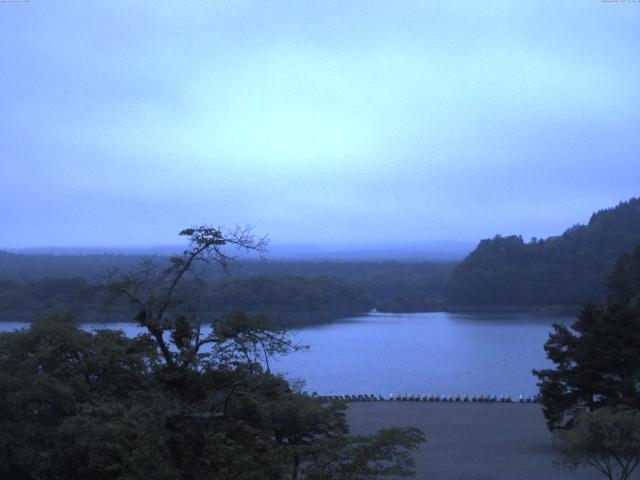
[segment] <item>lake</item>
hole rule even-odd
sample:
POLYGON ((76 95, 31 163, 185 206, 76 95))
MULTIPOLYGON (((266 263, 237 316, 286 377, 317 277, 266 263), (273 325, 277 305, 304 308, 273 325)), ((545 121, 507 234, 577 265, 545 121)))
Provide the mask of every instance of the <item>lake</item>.
MULTIPOLYGON (((574 318, 536 316, 521 314, 463 314, 439 312, 411 314, 385 314, 377 313, 346 319, 323 325, 298 329, 291 332, 295 341, 310 346, 308 350, 279 359, 272 364, 272 370, 284 373, 290 379, 301 378, 306 380, 305 390, 325 395, 362 394, 482 394, 519 396, 537 394, 536 381, 530 370, 545 368, 552 364, 545 358, 543 347, 553 322, 568 324, 574 318)), ((85 328, 118 328, 132 335, 142 330, 134 324, 128 323, 83 324, 85 328)), ((11 330, 29 325, 15 322, 0 322, 0 330, 11 330)))

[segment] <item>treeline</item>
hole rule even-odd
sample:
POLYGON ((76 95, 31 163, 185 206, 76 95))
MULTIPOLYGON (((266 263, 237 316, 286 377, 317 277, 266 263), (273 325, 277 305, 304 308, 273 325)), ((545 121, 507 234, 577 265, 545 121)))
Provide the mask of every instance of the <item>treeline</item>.
POLYGON ((410 452, 426 440, 423 433, 414 427, 397 427, 381 430, 371 435, 349 435, 344 402, 327 400, 301 391, 302 386, 270 372, 271 360, 304 348, 264 317, 237 312, 209 321, 210 329, 205 333, 193 313, 200 307, 181 295, 180 291, 193 292, 193 285, 185 284, 201 259, 226 267, 225 245, 233 243, 258 252, 262 245, 240 231, 224 231, 204 226, 181 231, 189 240, 189 248, 159 269, 146 263, 107 278, 102 289, 123 302, 145 333, 129 339, 121 330, 100 329, 87 332, 79 327, 72 316, 60 315, 37 319, 29 328, 0 333, 0 478, 17 480, 60 479, 130 480, 134 479, 183 480, 229 479, 258 480, 324 480, 405 478, 415 473, 410 452))
POLYGON ((109 254, 75 255, 20 254, 16 254, 0 250, 0 279, 23 280, 39 280, 45 278, 78 278, 89 279, 101 276, 110 269, 127 269, 139 264, 144 257, 137 255, 117 255, 109 254))
POLYGON ((256 276, 250 277, 215 281, 198 289, 192 282, 187 282, 182 296, 186 298, 192 297, 189 302, 196 304, 210 316, 218 316, 235 311, 243 311, 255 314, 262 313, 267 314, 277 325, 290 326, 325 321, 365 313, 375 307, 375 303, 367 290, 360 284, 345 279, 325 277, 275 276, 256 276))
MULTIPOLYGON (((296 261, 270 260, 267 253, 264 260, 248 259, 230 263, 230 276, 221 271, 214 265, 201 265, 198 274, 209 280, 244 277, 265 276, 331 277, 353 279, 416 276, 423 278, 439 276, 443 273, 449 273, 456 262, 436 261, 296 261)), ((162 267, 168 260, 170 256, 160 255, 155 256, 108 254, 68 255, 36 254, 19 254, 0 250, 0 279, 21 280, 39 280, 45 278, 82 278, 92 280, 103 277, 105 273, 111 270, 127 270, 138 265, 143 261, 152 261, 162 267)), ((444 285, 447 279, 443 283, 439 277, 438 283, 444 285)))
POLYGON ((12 280, 0 280, 0 321, 30 321, 53 312, 68 312, 78 316, 80 321, 98 321, 106 318, 106 299, 98 287, 81 278, 46 278, 36 281, 12 280))
MULTIPOLYGON (((520 236, 501 236, 481 241, 475 250, 462 262, 392 262, 290 261, 245 261, 231 266, 231 276, 211 267, 197 271, 204 284, 186 281, 182 295, 203 308, 203 315, 210 316, 237 310, 268 314, 282 325, 293 326, 360 314, 375 309, 385 312, 416 312, 452 309, 507 308, 512 309, 550 307, 554 310, 573 310, 588 300, 602 301, 607 277, 617 259, 640 243, 640 199, 634 198, 615 207, 594 213, 587 225, 575 225, 560 236, 526 241, 520 236)), ((122 306, 111 306, 108 317, 98 286, 106 271, 115 270, 125 271, 140 263, 145 257, 134 255, 20 255, 0 251, 0 320, 30 320, 50 311, 73 310, 83 321, 126 320, 122 306)), ((168 257, 159 256, 149 259, 159 267, 168 261, 168 257)))
MULTIPOLYGON (((272 263, 255 262, 238 265, 228 277, 204 271, 205 282, 190 280, 181 285, 181 296, 199 308, 199 315, 208 322, 212 317, 239 310, 270 315, 278 325, 293 326, 321 322, 364 313, 376 308, 381 311, 422 311, 442 308, 448 276, 454 267, 454 263, 423 262, 417 263, 383 262, 352 263, 346 262, 284 262, 272 263)), ((91 278, 15 278, 0 280, 0 320, 28 321, 51 312, 70 311, 82 322, 115 321, 130 320, 126 306, 121 303, 111 303, 100 285, 100 277, 96 275, 91 278)), ((27 270, 31 265, 28 256, 14 255, 27 262, 27 270)), ((0 278, 8 276, 6 271, 0 271, 0 278)))
POLYGON ((617 259, 640 243, 640 199, 634 198, 613 208, 599 211, 592 216, 587 225, 576 225, 559 236, 525 242, 521 236, 497 236, 493 239, 481 241, 477 248, 462 262, 453 271, 447 292, 447 304, 451 307, 542 306, 576 306, 588 301, 601 301, 605 295, 607 277, 617 259))

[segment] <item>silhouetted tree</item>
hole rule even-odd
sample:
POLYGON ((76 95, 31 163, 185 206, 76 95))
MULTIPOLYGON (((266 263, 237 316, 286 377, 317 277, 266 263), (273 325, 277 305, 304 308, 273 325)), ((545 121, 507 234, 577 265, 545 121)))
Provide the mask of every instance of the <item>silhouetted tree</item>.
POLYGON ((399 429, 369 437, 349 437, 342 402, 324 402, 305 395, 269 369, 269 358, 300 349, 282 330, 269 324, 268 319, 237 312, 213 320, 209 330, 202 329, 197 307, 181 300, 182 281, 190 275, 198 276, 197 261, 217 262, 225 269, 233 258, 224 249, 227 245, 260 252, 266 243, 254 240, 247 228, 225 233, 220 229, 201 227, 180 232, 190 238, 190 246, 181 256, 173 257, 165 270, 149 260, 130 272, 111 274, 107 287, 114 296, 127 299, 135 318, 148 332, 133 339, 111 330, 82 331, 72 318, 55 317, 35 322, 31 328, 0 335, 0 477, 20 480, 55 479, 131 480, 151 478, 165 480, 203 480, 213 478, 245 480, 283 480, 289 478, 312 478, 318 464, 327 467, 328 452, 340 452, 336 466, 359 474, 344 478, 366 478, 412 472, 412 460, 408 452, 424 439, 416 429, 399 429))
POLYGON ((640 463, 640 411, 626 408, 601 408, 594 412, 587 412, 580 414, 577 418, 574 426, 569 430, 557 432, 556 437, 559 441, 560 449, 557 466, 574 470, 579 466, 589 466, 594 468, 611 480, 627 480, 640 463))
POLYGON ((216 263, 226 272, 236 257, 228 252, 229 247, 245 251, 265 252, 268 240, 264 237, 256 239, 248 227, 225 230, 208 226, 200 226, 183 230, 178 234, 189 238, 189 247, 179 256, 170 257, 169 266, 161 270, 155 261, 149 260, 142 262, 137 268, 125 273, 111 272, 106 282, 106 287, 114 298, 124 298, 135 311, 135 319, 142 326, 146 328, 157 344, 168 369, 183 369, 192 366, 201 348, 205 345, 216 342, 214 337, 202 338, 201 321, 193 305, 186 304, 177 291, 182 281, 189 275, 198 278, 197 262, 216 263), (176 348, 172 350, 168 344, 167 334, 176 348))
POLYGON ((548 358, 554 362, 556 368, 534 371, 538 377, 544 412, 548 426, 552 429, 571 426, 577 415, 585 411, 592 411, 599 407, 624 405, 634 408, 640 408, 640 311, 638 299, 640 295, 640 245, 632 253, 622 256, 614 268, 609 282, 610 288, 607 302, 603 305, 588 304, 584 306, 578 319, 570 328, 560 325, 554 325, 554 330, 545 345, 548 358))

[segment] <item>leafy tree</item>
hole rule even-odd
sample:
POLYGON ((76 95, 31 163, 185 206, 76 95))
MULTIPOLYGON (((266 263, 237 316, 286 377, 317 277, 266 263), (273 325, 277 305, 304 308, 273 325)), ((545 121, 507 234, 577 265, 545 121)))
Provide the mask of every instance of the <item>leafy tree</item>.
POLYGON ((591 466, 603 474, 610 480, 627 480, 640 463, 640 411, 626 408, 602 408, 592 412, 585 412, 578 416, 574 426, 568 430, 559 432, 555 435, 561 446, 557 466, 575 470, 578 466, 591 466))
POLYGON ((208 263, 215 262, 226 272, 235 258, 225 250, 224 246, 232 246, 245 251, 265 252, 267 242, 266 238, 255 239, 249 227, 234 229, 226 232, 219 228, 202 226, 183 230, 178 234, 189 238, 189 246, 182 255, 170 257, 169 266, 161 270, 155 262, 148 260, 141 263, 137 269, 121 274, 112 271, 107 279, 106 286, 114 298, 122 297, 135 309, 135 318, 141 326, 146 328, 157 344, 166 367, 170 370, 185 369, 193 366, 202 347, 215 342, 215 335, 203 339, 200 326, 201 320, 193 305, 186 304, 179 295, 178 288, 185 277, 190 275, 198 279, 197 263, 201 262, 208 263), (174 350, 170 349, 169 339, 173 341, 174 350))
POLYGON ((570 427, 577 416, 584 411, 591 411, 599 407, 624 405, 640 409, 640 307, 640 291, 636 290, 640 282, 640 245, 631 253, 620 258, 610 278, 610 289, 607 302, 603 305, 588 304, 584 306, 578 319, 570 328, 560 325, 554 325, 554 329, 545 345, 547 355, 557 366, 553 369, 534 371, 538 378, 544 413, 550 429, 570 427))
POLYGON ((223 233, 220 229, 201 227, 180 232, 190 238, 190 246, 165 269, 147 261, 131 272, 111 273, 107 287, 114 296, 126 299, 146 333, 129 339, 123 333, 104 330, 91 332, 81 331, 72 318, 50 318, 34 323, 30 329, 0 335, 0 476, 14 479, 76 479, 123 480, 147 478, 193 480, 228 477, 240 480, 283 480, 287 478, 314 478, 315 472, 328 468, 335 452, 336 471, 345 471, 344 478, 373 478, 377 476, 411 472, 412 460, 408 452, 424 439, 414 429, 399 429, 369 437, 349 437, 341 402, 325 403, 302 394, 284 379, 269 372, 269 359, 301 348, 290 340, 284 330, 270 326, 266 319, 238 312, 213 320, 210 329, 202 329, 198 307, 182 301, 183 281, 189 276, 199 279, 198 262, 217 262, 225 269, 233 258, 222 248, 229 246, 261 251, 265 240, 254 240, 247 228, 223 233))
MULTIPOLYGON (((53 317, 35 322, 29 330, 0 334, 0 470, 2 478, 123 478, 115 474, 131 465, 132 455, 142 456, 142 452, 149 451, 146 466, 160 465, 161 449, 148 450, 143 447, 155 438, 153 431, 146 423, 150 415, 142 415, 137 404, 144 399, 145 410, 151 411, 156 383, 152 375, 156 359, 155 348, 146 336, 131 339, 116 331, 84 332, 69 318, 53 317), (96 473, 106 461, 106 454, 112 476, 96 473), (72 436, 76 444, 68 441, 72 436), (97 471, 90 474, 92 467, 97 471)), ((138 457, 135 468, 145 469, 138 457)), ((154 468, 145 473, 156 473, 154 468)))
POLYGON ((341 402, 334 402, 327 406, 307 396, 285 391, 270 400, 270 417, 272 422, 275 441, 284 448, 293 465, 291 478, 295 479, 299 477, 302 465, 309 462, 317 462, 319 454, 322 450, 321 445, 325 442, 345 438, 348 432, 344 412, 345 405, 341 402))
POLYGON ((383 476, 406 477, 414 475, 414 462, 409 452, 425 441, 424 436, 420 430, 412 427, 399 428, 395 427, 381 430, 370 436, 360 436, 342 437, 325 439, 320 445, 320 453, 319 458, 305 468, 305 477, 309 480, 361 480, 383 476))

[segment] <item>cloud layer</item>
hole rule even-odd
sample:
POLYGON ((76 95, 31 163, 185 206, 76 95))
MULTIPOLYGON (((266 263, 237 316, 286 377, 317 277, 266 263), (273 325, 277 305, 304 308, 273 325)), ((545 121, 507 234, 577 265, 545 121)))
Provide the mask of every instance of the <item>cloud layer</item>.
POLYGON ((640 193, 640 38, 638 5, 575 1, 559 2, 153 2, 33 2, 0 6, 2 75, 0 79, 0 198, 2 202, 0 246, 161 244, 174 242, 176 232, 185 225, 250 223, 277 242, 368 244, 414 242, 430 239, 475 239, 501 233, 543 236, 557 233, 596 210, 640 193))

